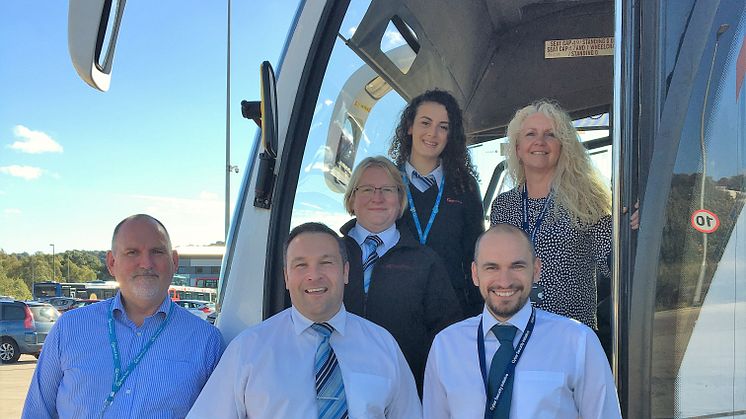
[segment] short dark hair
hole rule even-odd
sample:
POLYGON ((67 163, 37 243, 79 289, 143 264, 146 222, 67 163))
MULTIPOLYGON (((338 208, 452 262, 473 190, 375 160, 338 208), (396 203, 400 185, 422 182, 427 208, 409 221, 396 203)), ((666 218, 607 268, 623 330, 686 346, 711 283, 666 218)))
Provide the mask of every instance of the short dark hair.
POLYGON ((166 237, 169 250, 172 248, 171 243, 170 237, 168 232, 164 225, 159 220, 152 216, 145 214, 136 214, 128 217, 119 222, 116 226, 113 233, 112 237, 111 250, 114 250, 116 238, 121 228, 125 222, 132 220, 140 219, 144 219, 152 221, 158 224, 162 228, 164 232, 166 237))
POLYGON ((532 261, 536 259, 536 254, 534 246, 529 235, 522 229, 514 225, 505 223, 498 223, 483 232, 476 240, 474 251, 474 260, 476 261, 481 241, 485 235, 495 233, 509 233, 516 234, 522 237, 530 251, 532 259, 532 261))
POLYGON ((283 270, 287 265, 287 253, 290 242, 300 235, 306 233, 320 233, 329 235, 333 237, 338 245, 343 264, 348 262, 348 257, 346 247, 337 233, 325 224, 316 222, 309 222, 297 226, 291 230, 283 246, 283 270))

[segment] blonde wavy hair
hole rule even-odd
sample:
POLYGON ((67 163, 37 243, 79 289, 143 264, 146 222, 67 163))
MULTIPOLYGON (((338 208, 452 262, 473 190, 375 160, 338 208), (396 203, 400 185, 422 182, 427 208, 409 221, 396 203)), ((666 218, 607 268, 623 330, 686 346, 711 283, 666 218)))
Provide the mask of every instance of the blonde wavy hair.
POLYGON ((584 228, 596 223, 601 218, 611 213, 611 194, 598 172, 593 166, 586 150, 580 142, 569 115, 554 101, 547 99, 541 99, 517 111, 510 123, 507 130, 509 141, 507 161, 509 173, 517 185, 525 184, 526 179, 523 165, 517 154, 516 148, 522 124, 527 117, 536 113, 541 113, 553 121, 554 135, 560 142, 561 150, 551 187, 554 192, 555 207, 554 211, 556 216, 560 207, 570 214, 574 225, 584 228))

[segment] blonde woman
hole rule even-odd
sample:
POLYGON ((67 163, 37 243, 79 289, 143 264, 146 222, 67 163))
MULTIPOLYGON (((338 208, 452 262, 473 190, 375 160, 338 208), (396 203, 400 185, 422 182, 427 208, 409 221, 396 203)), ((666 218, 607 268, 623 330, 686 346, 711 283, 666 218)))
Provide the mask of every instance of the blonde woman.
POLYGON ((539 285, 543 290, 543 300, 534 303, 539 308, 575 319, 597 330, 596 307, 597 303, 596 270, 603 275, 610 275, 609 259, 611 252, 611 197, 608 189, 592 165, 568 114, 555 103, 547 100, 540 100, 517 111, 508 126, 509 147, 507 162, 509 171, 517 187, 501 194, 492 202, 490 224, 509 223, 524 229, 532 240, 537 254, 542 262, 539 285))
POLYGON ((398 168, 383 156, 364 158, 353 171, 344 199, 345 209, 355 217, 342 227, 343 238, 349 258, 349 274, 344 293, 345 310, 365 318, 387 329, 397 341, 412 371, 421 394, 426 359, 433 338, 442 329, 463 318, 462 310, 441 259, 431 248, 423 245, 406 229, 397 229, 396 220, 403 214, 407 201, 402 178, 398 168))

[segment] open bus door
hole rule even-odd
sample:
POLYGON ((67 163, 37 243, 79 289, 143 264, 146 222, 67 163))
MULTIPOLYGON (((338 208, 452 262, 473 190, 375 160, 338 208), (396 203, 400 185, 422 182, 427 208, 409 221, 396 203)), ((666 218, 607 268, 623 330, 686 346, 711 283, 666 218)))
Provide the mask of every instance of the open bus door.
MULTIPOLYGON (((642 2, 627 0, 584 0, 557 2, 534 0, 471 1, 467 2, 396 0, 321 0, 300 3, 271 92, 274 140, 251 152, 229 235, 221 274, 219 327, 228 341, 247 326, 283 309, 289 304, 282 278, 282 244, 291 227, 309 220, 322 221, 336 228, 348 219, 341 203, 348 170, 366 156, 384 154, 400 111, 409 99, 428 88, 439 87, 453 92, 464 110, 465 122, 484 193, 501 181, 491 178, 500 160, 505 126, 516 109, 540 97, 554 97, 577 119, 608 114, 607 134, 612 157, 604 163, 612 179, 615 254, 611 294, 612 359, 625 417, 746 417, 746 276, 744 259, 746 219, 742 210, 746 194, 746 102, 743 84, 746 61, 744 48, 745 4, 742 0, 657 0, 642 2), (632 233, 624 209, 641 199, 641 231, 632 233)), ((98 29, 98 38, 88 40, 94 52, 105 38, 98 29)), ((88 61, 74 65, 78 68, 92 67, 88 61)), ((71 15, 75 3, 95 0, 71 0, 71 15)))

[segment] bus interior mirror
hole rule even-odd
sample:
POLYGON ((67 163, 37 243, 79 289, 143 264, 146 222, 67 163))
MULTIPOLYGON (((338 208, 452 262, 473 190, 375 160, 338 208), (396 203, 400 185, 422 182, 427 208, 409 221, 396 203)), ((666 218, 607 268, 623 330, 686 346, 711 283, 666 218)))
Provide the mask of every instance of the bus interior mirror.
POLYGON ((116 43, 126 0, 70 0, 68 12, 68 48, 73 65, 80 77, 90 86, 103 92, 107 91, 110 86, 112 66, 116 43))
POLYGON ((275 80, 275 75, 272 66, 268 61, 264 61, 261 65, 260 69, 261 75, 261 90, 262 94, 261 101, 261 119, 262 141, 265 153, 274 158, 277 154, 277 136, 278 132, 277 125, 277 102, 275 80))

